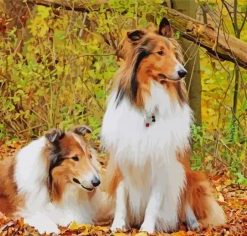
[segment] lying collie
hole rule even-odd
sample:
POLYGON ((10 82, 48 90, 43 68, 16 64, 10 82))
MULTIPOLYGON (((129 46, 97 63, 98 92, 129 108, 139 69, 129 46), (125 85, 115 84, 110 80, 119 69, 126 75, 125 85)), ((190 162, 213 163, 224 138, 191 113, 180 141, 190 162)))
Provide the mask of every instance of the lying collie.
POLYGON ((59 232, 58 225, 64 226, 68 225, 71 221, 75 221, 79 223, 97 223, 99 212, 104 216, 108 215, 108 210, 105 203, 106 197, 97 187, 100 183, 100 178, 98 173, 99 165, 96 159, 96 152, 86 143, 82 137, 86 132, 90 132, 89 128, 82 126, 65 133, 59 130, 53 130, 42 137, 32 142, 20 150, 15 158, 0 162, 0 174, 2 181, 0 188, 0 211, 9 216, 23 217, 25 222, 37 228, 41 233, 46 232, 59 232))
POLYGON ((110 156, 107 173, 110 184, 110 192, 115 193, 116 201, 115 214, 111 230, 125 229, 133 225, 141 225, 141 230, 151 233, 155 231, 173 231, 177 229, 180 221, 186 221, 188 228, 198 229, 201 222, 204 226, 209 224, 216 225, 224 223, 225 219, 224 212, 212 196, 209 184, 204 175, 190 170, 188 152, 190 148, 190 127, 192 123, 192 113, 188 104, 184 81, 180 80, 186 75, 186 71, 182 64, 182 56, 180 47, 172 36, 172 30, 168 21, 164 17, 157 32, 152 32, 145 30, 135 30, 127 34, 127 49, 125 49, 124 63, 117 76, 117 83, 110 97, 103 121, 102 130, 102 141, 110 156))

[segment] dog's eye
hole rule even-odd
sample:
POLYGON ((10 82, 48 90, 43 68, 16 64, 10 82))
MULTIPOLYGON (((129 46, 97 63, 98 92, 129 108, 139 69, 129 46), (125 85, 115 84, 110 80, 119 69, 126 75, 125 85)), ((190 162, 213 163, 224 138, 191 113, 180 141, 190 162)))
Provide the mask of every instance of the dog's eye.
POLYGON ((165 55, 164 51, 161 50, 156 53, 162 56, 165 55))
POLYGON ((73 155, 72 160, 76 161, 80 161, 79 160, 78 156, 74 156, 73 155))
POLYGON ((92 159, 92 154, 89 154, 89 159, 92 159))

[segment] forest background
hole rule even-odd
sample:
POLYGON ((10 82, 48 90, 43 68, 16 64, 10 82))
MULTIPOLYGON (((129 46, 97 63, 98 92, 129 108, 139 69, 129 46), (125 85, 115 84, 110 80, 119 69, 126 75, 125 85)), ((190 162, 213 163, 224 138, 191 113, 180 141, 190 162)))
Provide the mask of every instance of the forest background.
MULTIPOLYGON (((99 142, 100 127, 106 104, 106 100, 112 86, 115 73, 121 63, 120 55, 121 41, 129 30, 136 28, 143 28, 158 24, 162 17, 166 15, 169 8, 173 8, 184 14, 189 16, 237 38, 247 43, 247 26, 246 22, 247 8, 246 0, 143 0, 97 0, 93 1, 39 0, 12 1, 6 0, 0 0, 0 103, 0 140, 2 145, 10 145, 21 140, 27 141, 43 134, 46 130, 56 127, 66 129, 77 124, 86 124, 92 128, 95 142, 99 142)), ((193 148, 192 165, 194 169, 202 169, 219 174, 223 173, 232 176, 236 183, 247 184, 247 159, 247 76, 246 69, 242 68, 236 63, 220 60, 216 56, 212 57, 206 50, 190 41, 183 39, 182 33, 174 27, 175 36, 182 44, 185 56, 185 64, 190 73, 186 80, 189 93, 191 106, 195 113, 195 124, 192 128, 192 140, 193 148)))

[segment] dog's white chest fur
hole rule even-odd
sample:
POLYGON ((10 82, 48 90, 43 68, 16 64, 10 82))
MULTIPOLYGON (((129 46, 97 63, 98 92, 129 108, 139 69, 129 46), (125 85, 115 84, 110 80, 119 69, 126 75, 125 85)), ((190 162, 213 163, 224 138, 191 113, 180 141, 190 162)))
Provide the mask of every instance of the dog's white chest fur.
POLYGON ((113 93, 110 99, 107 110, 104 117, 102 129, 102 135, 103 143, 107 149, 116 151, 116 157, 121 161, 122 159, 125 163, 128 159, 131 163, 131 164, 143 166, 146 161, 155 161, 162 162, 174 157, 175 152, 179 149, 184 149, 188 144, 188 140, 190 135, 191 111, 187 104, 180 106, 178 102, 172 100, 162 85, 154 82, 151 91, 151 95, 145 104, 145 111, 141 111, 132 105, 128 99, 124 98, 116 108, 116 93, 113 93), (151 114, 154 113, 156 121, 151 123, 149 127, 145 127, 146 116, 151 114))
MULTIPOLYGON (((177 100, 173 100, 163 86, 156 82, 152 83, 150 96, 145 102, 145 111, 138 110, 127 98, 123 99, 117 107, 116 104, 116 94, 114 91, 111 97, 104 117, 102 129, 102 140, 105 147, 110 152, 117 163, 124 177, 124 187, 128 193, 129 205, 131 209, 129 218, 131 223, 142 223, 147 208, 155 207, 155 202, 162 202, 160 208, 158 218, 159 225, 155 225, 157 229, 168 230, 176 227, 177 221, 177 209, 179 200, 180 192, 184 185, 185 181, 185 174, 182 164, 177 159, 176 154, 178 150, 183 150, 189 146, 190 126, 192 119, 191 110, 187 104, 180 105, 177 100), (145 124, 146 116, 151 114, 155 114, 155 122, 152 122, 148 128, 145 124), (158 193, 151 194, 156 191, 158 193)), ((144 222, 144 229, 149 229, 148 223, 146 227, 144 222)), ((118 226, 119 223, 114 222, 118 226)))

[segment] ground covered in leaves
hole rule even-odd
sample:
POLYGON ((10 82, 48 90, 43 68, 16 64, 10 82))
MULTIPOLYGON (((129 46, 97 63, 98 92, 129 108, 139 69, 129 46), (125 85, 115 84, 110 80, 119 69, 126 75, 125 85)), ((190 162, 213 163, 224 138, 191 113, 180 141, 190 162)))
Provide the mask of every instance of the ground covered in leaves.
MULTIPOLYGON (((170 234, 164 233, 155 235, 190 236, 202 235, 206 236, 215 235, 222 235, 247 236, 247 187, 240 185, 234 183, 227 171, 221 171, 220 173, 210 176, 211 182, 216 190, 216 195, 218 200, 224 209, 227 217, 227 224, 219 227, 205 229, 200 232, 186 231, 186 229, 182 227, 179 231, 170 234)), ((138 230, 134 229, 126 233, 121 232, 112 234, 108 226, 79 225, 74 222, 66 228, 61 228, 61 233, 59 234, 64 236, 77 235, 91 235, 95 236, 110 235, 122 236, 125 235, 146 236, 147 234, 143 232, 138 232, 138 230)), ((23 219, 11 219, 0 213, 0 236, 16 236, 20 235, 27 236, 33 236, 40 235, 34 228, 24 224, 23 219)), ((22 143, 0 143, 0 159, 7 158, 15 153, 22 145, 22 143)), ((104 157, 100 161, 104 166, 105 162, 104 157)))

